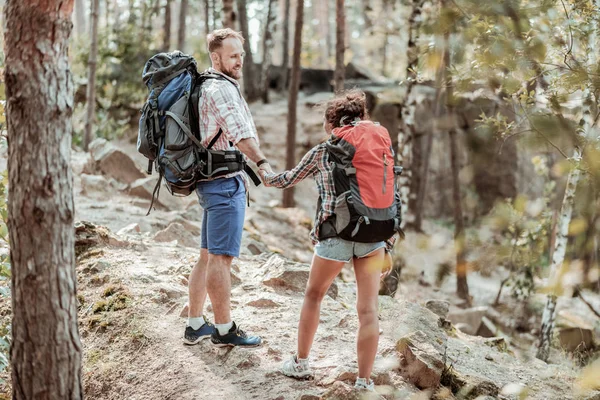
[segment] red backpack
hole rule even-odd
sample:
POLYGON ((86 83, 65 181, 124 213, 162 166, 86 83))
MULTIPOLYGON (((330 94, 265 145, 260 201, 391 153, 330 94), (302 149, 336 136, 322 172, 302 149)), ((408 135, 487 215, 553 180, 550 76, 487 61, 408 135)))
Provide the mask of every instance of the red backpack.
POLYGON ((389 239, 397 232, 404 236, 400 227, 401 219, 401 206, 400 195, 395 180, 395 175, 400 173, 403 168, 394 166, 394 152, 388 131, 377 123, 370 121, 358 121, 348 125, 334 129, 331 137, 326 146, 328 150, 330 162, 334 162, 333 171, 336 197, 334 225, 338 237, 354 242, 371 243, 389 239))

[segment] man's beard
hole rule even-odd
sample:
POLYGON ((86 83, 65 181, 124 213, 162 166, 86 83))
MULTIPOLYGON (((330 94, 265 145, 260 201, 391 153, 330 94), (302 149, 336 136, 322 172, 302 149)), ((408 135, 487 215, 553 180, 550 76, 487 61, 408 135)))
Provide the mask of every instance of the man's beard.
MULTIPOLYGON (((222 69, 222 71, 221 72, 227 76, 235 80, 237 80, 241 78, 242 76, 242 70, 236 71, 232 68, 230 69, 222 69)), ((222 61, 221 60, 221 65, 223 65, 222 61)))

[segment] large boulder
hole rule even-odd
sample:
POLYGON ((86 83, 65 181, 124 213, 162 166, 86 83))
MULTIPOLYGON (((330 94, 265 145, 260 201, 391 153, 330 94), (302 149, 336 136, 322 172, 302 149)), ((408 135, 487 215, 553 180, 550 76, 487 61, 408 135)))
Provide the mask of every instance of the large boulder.
POLYGON ((198 239, 187 230, 182 224, 176 222, 170 224, 167 228, 160 231, 154 236, 153 240, 157 242, 166 242, 177 241, 178 245, 197 248, 199 247, 199 243, 198 239))
MULTIPOLYGON (((291 290, 297 292, 302 292, 305 290, 309 275, 310 266, 306 264, 291 262, 276 254, 270 256, 263 267, 266 273, 263 279, 263 284, 276 289, 291 290)), ((333 282, 327 293, 331 298, 336 299, 338 292, 337 284, 333 282)))
POLYGON ((90 143, 90 150, 95 168, 106 177, 111 177, 122 183, 130 184, 137 180, 146 176, 130 156, 115 147, 104 139, 99 138, 90 143))

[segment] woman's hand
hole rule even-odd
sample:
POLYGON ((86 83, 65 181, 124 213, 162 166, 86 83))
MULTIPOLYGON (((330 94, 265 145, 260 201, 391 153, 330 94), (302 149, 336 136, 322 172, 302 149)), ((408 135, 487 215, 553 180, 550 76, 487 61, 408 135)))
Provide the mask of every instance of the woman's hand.
POLYGON ((383 267, 382 265, 381 275, 381 279, 385 278, 386 277, 391 273, 393 265, 393 261, 390 252, 386 251, 384 256, 383 267))
POLYGON ((258 170, 259 175, 265 187, 270 187, 271 185, 267 183, 265 179, 268 174, 272 174, 274 172, 273 171, 271 167, 268 163, 265 163, 260 166, 258 170))

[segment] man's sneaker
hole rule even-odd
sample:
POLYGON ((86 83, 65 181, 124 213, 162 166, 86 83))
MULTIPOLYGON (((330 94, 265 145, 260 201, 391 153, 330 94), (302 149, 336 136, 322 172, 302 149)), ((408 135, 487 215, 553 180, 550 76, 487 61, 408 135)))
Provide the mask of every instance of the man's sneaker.
POLYGON ((281 368, 281 373, 289 377, 300 379, 308 379, 313 377, 314 375, 308 364, 308 360, 298 360, 297 356, 295 355, 288 360, 284 362, 281 368))
POLYGON ((189 345, 194 345, 205 339, 209 338, 216 330, 215 326, 211 322, 206 321, 199 329, 195 330, 190 326, 186 326, 184 337, 184 344, 189 345))
POLYGON ((355 384, 355 389, 360 389, 370 391, 374 391, 374 384, 373 380, 369 379, 369 382, 367 382, 366 378, 357 378, 355 384))
POLYGON ((224 335, 220 335, 218 329, 215 329, 211 336, 212 343, 218 347, 224 347, 228 346, 232 347, 236 346, 247 347, 256 347, 261 345, 262 339, 258 336, 249 336, 243 331, 236 326, 234 321, 233 324, 228 333, 224 335))

